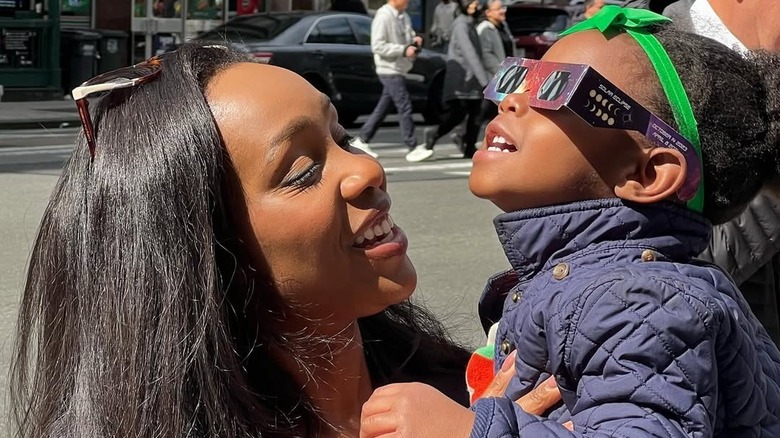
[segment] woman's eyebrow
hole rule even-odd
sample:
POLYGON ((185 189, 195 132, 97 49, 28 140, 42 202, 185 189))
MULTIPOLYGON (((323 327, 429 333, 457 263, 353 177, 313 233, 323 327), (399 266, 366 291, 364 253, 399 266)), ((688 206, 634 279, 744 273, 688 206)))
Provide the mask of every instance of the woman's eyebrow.
MULTIPOLYGON (((316 124, 316 121, 308 115, 304 115, 295 118, 286 125, 276 134, 270 139, 268 149, 267 158, 269 161, 275 159, 279 149, 279 145, 283 144, 296 134, 316 124)), ((320 94, 321 98, 321 111, 328 113, 330 112, 331 102, 330 98, 324 94, 320 94)))

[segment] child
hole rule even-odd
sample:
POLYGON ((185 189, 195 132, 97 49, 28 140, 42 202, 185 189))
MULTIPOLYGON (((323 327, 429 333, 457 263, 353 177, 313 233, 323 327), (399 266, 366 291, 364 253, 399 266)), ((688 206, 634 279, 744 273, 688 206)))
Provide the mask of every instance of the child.
POLYGON ((491 279, 480 303, 480 318, 488 325, 499 321, 495 349, 495 367, 516 349, 515 376, 503 398, 482 398, 467 411, 420 383, 379 388, 363 407, 361 437, 387 436, 432 437, 780 437, 780 354, 730 279, 718 268, 693 259, 707 244, 712 223, 722 223, 737 214, 763 184, 780 173, 780 60, 765 53, 745 58, 714 41, 669 29, 664 18, 648 12, 609 6, 556 43, 541 61, 508 58, 486 89, 486 97, 499 102, 500 113, 487 127, 484 146, 475 156, 469 187, 475 195, 490 200, 506 212, 494 221, 512 269, 491 279), (512 401, 551 375, 555 376, 565 407, 547 418, 530 415, 512 401), (571 418, 575 430, 569 431, 560 423, 571 418))

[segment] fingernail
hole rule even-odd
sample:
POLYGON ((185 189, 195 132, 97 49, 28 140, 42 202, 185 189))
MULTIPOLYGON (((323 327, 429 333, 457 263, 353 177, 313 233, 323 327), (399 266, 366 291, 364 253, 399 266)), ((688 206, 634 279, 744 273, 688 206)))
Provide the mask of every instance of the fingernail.
POLYGON ((508 355, 502 364, 501 371, 508 371, 511 367, 515 360, 516 354, 516 350, 514 351, 508 355))
POLYGON ((557 388, 557 383, 554 376, 550 376, 545 382, 547 387, 552 389, 553 388, 557 388))

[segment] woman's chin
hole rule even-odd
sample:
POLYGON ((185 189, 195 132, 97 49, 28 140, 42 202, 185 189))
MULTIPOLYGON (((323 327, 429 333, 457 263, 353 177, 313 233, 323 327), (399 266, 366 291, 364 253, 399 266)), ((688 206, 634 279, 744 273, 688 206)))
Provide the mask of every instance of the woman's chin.
POLYGON ((382 270, 377 270, 379 277, 378 287, 382 296, 387 298, 387 305, 397 304, 409 298, 416 288, 417 282, 417 276, 416 271, 412 263, 407 257, 404 257, 399 266, 389 272, 382 270))

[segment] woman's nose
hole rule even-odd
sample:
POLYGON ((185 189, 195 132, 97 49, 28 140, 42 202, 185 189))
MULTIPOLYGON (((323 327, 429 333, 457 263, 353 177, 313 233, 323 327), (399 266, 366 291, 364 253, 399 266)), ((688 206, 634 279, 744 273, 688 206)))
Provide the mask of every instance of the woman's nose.
POLYGON ((516 115, 521 115, 526 112, 529 107, 528 104, 528 92, 522 93, 511 93, 506 95, 499 105, 499 111, 503 113, 508 112, 516 113, 516 115))
POLYGON ((384 170, 380 163, 375 159, 364 153, 350 154, 348 159, 343 162, 345 169, 341 184, 341 192, 344 199, 348 201, 354 200, 358 198, 364 193, 373 188, 384 190, 386 189, 386 179, 384 170))

